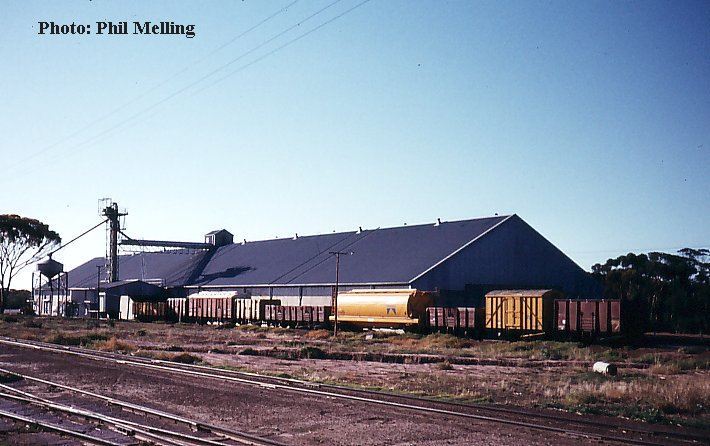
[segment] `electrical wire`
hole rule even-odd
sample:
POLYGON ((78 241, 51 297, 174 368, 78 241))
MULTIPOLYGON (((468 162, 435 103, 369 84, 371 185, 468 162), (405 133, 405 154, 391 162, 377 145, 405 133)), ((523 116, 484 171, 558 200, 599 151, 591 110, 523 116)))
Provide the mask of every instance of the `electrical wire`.
POLYGON ((286 11, 301 0, 295 0, 262 20, 218 47, 204 56, 187 65, 166 79, 162 81, 135 97, 85 125, 67 136, 32 154, 6 167, 11 170, 34 159, 82 133, 86 130, 105 120, 131 105, 142 99, 174 79, 207 59, 271 20, 286 11))
POLYGON ((336 20, 351 12, 372 0, 364 0, 351 8, 319 25, 316 27, 302 34, 278 47, 250 62, 240 67, 236 70, 216 80, 212 83, 196 91, 195 94, 199 93, 244 70, 259 62, 276 53, 293 44, 324 27, 336 20))
MULTIPOLYGON (((100 140, 100 139, 133 122, 145 114, 155 109, 236 62, 240 60, 297 27, 328 9, 343 0, 336 0, 329 4, 285 30, 270 38, 260 44, 196 80, 172 93, 155 103, 97 134, 90 138, 74 146, 73 154, 84 147, 92 145, 100 140)), ((369 2, 371 0, 365 0, 294 38, 289 41, 252 61, 240 67, 236 70, 217 80, 206 87, 210 87, 246 69, 289 46, 324 27, 369 2)), ((27 172, 33 172, 43 166, 40 166, 27 172)), ((205 89, 203 88, 195 93, 199 93, 205 89)))

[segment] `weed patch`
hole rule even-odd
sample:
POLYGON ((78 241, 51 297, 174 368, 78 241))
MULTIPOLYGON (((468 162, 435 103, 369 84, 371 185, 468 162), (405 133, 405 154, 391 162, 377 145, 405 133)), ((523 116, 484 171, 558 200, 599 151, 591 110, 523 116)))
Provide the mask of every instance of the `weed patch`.
POLYGON ((10 383, 20 381, 23 379, 22 377, 12 373, 8 373, 0 372, 0 383, 10 383))
POLYGON ((322 329, 317 329, 319 330, 314 330, 308 331, 305 333, 304 338, 314 340, 323 340, 328 339, 331 337, 332 333, 331 331, 322 329))
POLYGON ((704 353, 708 350, 706 347, 700 346, 687 346, 683 347, 680 347, 678 350, 679 353, 692 355, 696 355, 704 353))
POLYGON ((109 336, 103 333, 73 334, 67 334, 63 332, 59 332, 51 335, 46 338, 46 342, 62 345, 73 346, 89 346, 98 341, 105 341, 109 339, 109 336))
POLYGON ((94 346, 97 350, 104 351, 121 353, 126 354, 137 351, 137 347, 131 343, 119 340, 114 336, 107 340, 103 341, 96 342, 94 346))
POLYGON ((189 353, 179 353, 170 358, 170 361, 178 363, 187 364, 197 364, 202 362, 202 359, 200 357, 193 355, 189 353))
POLYGON ((247 347, 238 353, 239 355, 254 356, 259 356, 259 351, 256 350, 256 349, 249 347, 247 347))
POLYGON ((299 352, 298 357, 304 359, 325 359, 329 356, 321 348, 310 346, 300 348, 299 352))
POLYGON ((28 319, 24 322, 23 326, 27 328, 32 328, 41 329, 42 327, 42 323, 33 319, 28 319))
POLYGON ((449 370, 453 370, 453 366, 447 361, 442 361, 444 362, 439 363, 437 367, 440 370, 445 371, 449 370))

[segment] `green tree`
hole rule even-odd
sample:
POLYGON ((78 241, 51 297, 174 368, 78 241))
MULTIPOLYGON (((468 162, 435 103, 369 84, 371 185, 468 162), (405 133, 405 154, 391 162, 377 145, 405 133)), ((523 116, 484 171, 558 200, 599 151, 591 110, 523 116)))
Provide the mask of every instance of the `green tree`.
POLYGON ((679 255, 657 252, 637 255, 632 253, 593 266, 593 274, 602 280, 606 297, 622 300, 622 322, 630 333, 639 333, 649 329, 660 331, 665 330, 680 332, 697 332, 706 333, 710 328, 710 264, 708 260, 710 252, 706 249, 694 249, 687 248, 677 251, 679 255))
POLYGON ((49 229, 47 225, 35 219, 9 214, 1 214, 0 219, 0 314, 4 313, 8 293, 13 278, 24 268, 37 261, 55 246, 61 243, 61 238, 57 233, 49 229))
POLYGON ((28 303, 32 296, 30 291, 26 290, 14 290, 10 289, 6 296, 5 305, 6 309, 19 309, 25 311, 26 314, 28 310, 31 310, 31 304, 28 303))

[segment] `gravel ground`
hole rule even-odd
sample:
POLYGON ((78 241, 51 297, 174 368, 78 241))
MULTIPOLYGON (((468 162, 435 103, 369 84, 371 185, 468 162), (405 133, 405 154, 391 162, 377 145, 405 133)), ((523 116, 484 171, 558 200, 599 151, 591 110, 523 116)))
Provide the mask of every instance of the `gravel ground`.
MULTIPOLYGON (((493 445, 561 445, 600 444, 599 442, 544 433, 533 429, 510 428, 496 424, 429 414, 421 415, 407 411, 350 401, 316 398, 293 393, 235 384, 226 385, 215 381, 163 375, 155 372, 132 368, 118 368, 114 365, 61 355, 3 346, 0 356, 0 367, 74 386, 211 423, 228 426, 296 445, 442 445, 466 445, 470 444, 493 445)), ((8 429, 5 422, 5 429, 0 431, 0 442, 19 445, 40 444, 68 444, 55 436, 28 433, 16 426, 8 429)))
MULTIPOLYGON (((37 318, 10 323, 0 320, 0 335, 57 342, 82 338, 102 348, 100 339, 108 339, 105 348, 115 351, 123 349, 137 355, 170 359, 180 354, 212 365, 323 382, 346 383, 381 389, 444 396, 464 400, 532 407, 548 402, 559 403, 572 393, 596 386, 615 386, 621 388, 650 383, 670 389, 690 387, 682 395, 697 395, 699 403, 706 405, 710 394, 710 375, 706 369, 680 371, 641 363, 630 358, 621 366, 619 378, 608 382, 589 373, 589 365, 601 349, 597 347, 583 349, 576 360, 523 359, 507 357, 476 360, 470 352, 504 345, 442 337, 417 337, 344 334, 335 340, 327 332, 243 327, 231 328, 182 324, 149 324, 37 318), (329 356, 360 358, 365 354, 379 355, 380 360, 309 359, 301 354, 305 346, 315 347, 329 356)), ((540 431, 430 415, 425 416, 361 403, 317 399, 274 390, 179 377, 166 377, 146 370, 120 369, 93 361, 84 361, 30 351, 12 351, 0 345, 0 367, 57 379, 69 385, 78 386, 215 424, 221 424, 276 438, 288 444, 343 444, 421 445, 448 444, 544 445, 601 444, 597 441, 546 434, 540 431)), ((0 424, 0 444, 58 444, 48 440, 46 434, 32 434, 15 425, 8 431, 7 424, 0 424), (31 443, 36 436, 45 439, 31 443)), ((678 346, 662 349, 624 350, 623 354, 647 357, 679 356, 678 346)), ((681 355, 683 360, 708 361, 708 348, 681 355)), ((619 392, 619 405, 635 405, 619 392)), ((708 412, 703 408, 696 417, 706 417, 708 412)))

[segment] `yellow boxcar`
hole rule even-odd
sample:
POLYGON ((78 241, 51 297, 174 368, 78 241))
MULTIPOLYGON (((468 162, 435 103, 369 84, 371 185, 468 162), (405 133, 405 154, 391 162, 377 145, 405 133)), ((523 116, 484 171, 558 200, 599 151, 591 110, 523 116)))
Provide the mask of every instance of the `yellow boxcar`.
POLYGON ((485 325, 487 329, 528 332, 552 332, 555 323, 554 300, 564 296, 560 291, 546 289, 544 290, 498 290, 487 293, 485 297, 486 317, 485 325))
MULTIPOLYGON (((339 293, 337 302, 338 322, 348 323, 361 326, 383 327, 407 325, 416 325, 424 315, 427 307, 434 305, 436 293, 432 292, 419 291, 415 289, 368 289, 366 290, 355 290, 339 293)), ((336 317, 332 313, 329 321, 334 322, 336 317)))

